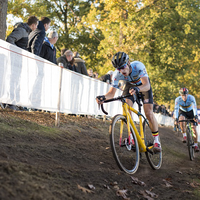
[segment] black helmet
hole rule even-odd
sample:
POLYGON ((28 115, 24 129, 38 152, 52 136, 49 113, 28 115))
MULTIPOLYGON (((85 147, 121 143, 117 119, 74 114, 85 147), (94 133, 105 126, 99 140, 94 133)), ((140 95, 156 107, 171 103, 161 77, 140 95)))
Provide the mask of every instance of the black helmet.
POLYGON ((115 54, 112 59, 112 63, 115 68, 119 68, 123 66, 123 65, 128 63, 129 59, 129 57, 126 53, 122 52, 119 52, 115 54))
POLYGON ((179 91, 180 95, 184 95, 189 93, 189 90, 186 88, 181 88, 179 91))

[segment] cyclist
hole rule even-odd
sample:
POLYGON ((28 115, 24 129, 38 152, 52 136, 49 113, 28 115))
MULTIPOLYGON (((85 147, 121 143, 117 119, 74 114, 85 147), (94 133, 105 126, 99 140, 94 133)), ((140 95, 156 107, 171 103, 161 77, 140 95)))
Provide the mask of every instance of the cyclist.
MULTIPOLYGON (((157 152, 161 152, 162 149, 159 141, 158 124, 153 112, 153 96, 149 78, 144 64, 138 61, 135 61, 130 63, 129 58, 129 57, 126 53, 122 52, 118 52, 113 56, 112 61, 113 66, 116 68, 115 72, 113 73, 112 82, 112 86, 109 90, 105 95, 98 96, 97 95, 96 100, 98 104, 102 104, 104 100, 108 99, 113 98, 118 87, 118 84, 119 80, 127 80, 127 85, 123 91, 123 95, 129 94, 133 95, 138 93, 142 93, 143 97, 142 102, 143 100, 143 106, 145 114, 149 122, 152 133, 154 137, 154 151, 157 152), (130 89, 130 84, 128 84, 130 82, 136 85, 136 87, 131 87, 130 89)), ((134 97, 132 96, 128 98, 127 97, 126 102, 131 106, 133 106, 134 101, 134 97)))
MULTIPOLYGON (((197 143, 198 139, 197 128, 196 128, 198 124, 197 106, 196 102, 195 97, 187 93, 189 93, 189 92, 187 88, 181 88, 179 91, 180 96, 175 99, 175 114, 174 112, 175 118, 175 124, 179 123, 178 122, 178 118, 180 120, 185 120, 186 118, 191 119, 194 119, 190 121, 192 122, 192 129, 196 137, 194 137, 195 146, 194 148, 195 152, 199 152, 198 141, 197 143)), ((180 122, 180 126, 182 131, 183 137, 183 143, 186 143, 186 127, 185 122, 180 122)))

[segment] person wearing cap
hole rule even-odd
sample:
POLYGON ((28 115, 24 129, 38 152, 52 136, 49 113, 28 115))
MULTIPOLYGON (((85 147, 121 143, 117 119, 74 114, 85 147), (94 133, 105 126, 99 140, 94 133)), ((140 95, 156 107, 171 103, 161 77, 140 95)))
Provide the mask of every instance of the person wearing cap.
POLYGON ((65 51, 64 55, 58 58, 57 61, 58 65, 59 63, 63 63, 63 67, 70 70, 77 72, 76 68, 74 64, 73 52, 70 50, 66 50, 68 51, 65 51))
POLYGON ((74 52, 73 56, 74 56, 75 63, 74 63, 76 67, 78 73, 80 73, 88 76, 87 69, 85 65, 85 61, 81 59, 79 53, 78 52, 74 52))
POLYGON ((99 78, 99 80, 100 80, 107 83, 111 84, 112 83, 112 79, 113 71, 111 70, 109 71, 104 75, 99 78))
POLYGON ((56 49, 54 45, 57 42, 58 38, 58 33, 55 31, 51 31, 48 36, 49 37, 45 37, 45 40, 44 40, 40 54, 40 57, 44 58, 49 61, 55 63, 53 64, 57 64, 56 55, 56 49))

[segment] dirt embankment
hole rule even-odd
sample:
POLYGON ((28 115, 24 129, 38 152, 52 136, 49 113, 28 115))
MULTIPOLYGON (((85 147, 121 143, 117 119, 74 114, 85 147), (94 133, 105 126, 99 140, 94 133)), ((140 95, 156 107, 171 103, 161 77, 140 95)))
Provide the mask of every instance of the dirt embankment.
POLYGON ((163 164, 161 169, 155 171, 151 169, 143 154, 137 173, 131 176, 119 170, 112 155, 110 148, 108 130, 110 122, 82 117, 69 116, 65 115, 61 116, 61 127, 54 127, 54 114, 38 112, 17 112, 0 110, 0 141, 1 145, 0 154, 0 199, 5 200, 19 199, 24 200, 30 199, 35 200, 59 200, 78 199, 82 200, 95 199, 99 200, 134 199, 194 199, 200 199, 200 157, 197 153, 194 161, 190 161, 187 150, 186 145, 182 143, 181 138, 174 134, 172 128, 160 127, 159 129, 162 142, 163 154, 163 164))

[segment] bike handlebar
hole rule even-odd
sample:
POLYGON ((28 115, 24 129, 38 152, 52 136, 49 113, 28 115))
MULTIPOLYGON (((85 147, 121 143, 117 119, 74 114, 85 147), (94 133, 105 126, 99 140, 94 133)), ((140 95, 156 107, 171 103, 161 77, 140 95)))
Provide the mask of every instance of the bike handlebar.
MULTIPOLYGON (((127 94, 127 95, 120 96, 110 99, 106 100, 105 99, 103 103, 106 103, 119 100, 124 101, 122 100, 128 97, 129 97, 133 96, 131 94, 127 94)), ((135 100, 137 104, 141 107, 143 105, 140 103, 141 97, 141 95, 140 97, 138 93, 136 96, 135 94, 136 99, 137 100, 135 100)), ((101 109, 103 112, 104 113, 107 115, 108 115, 108 112, 106 112, 103 106, 103 104, 101 104, 101 109)))

